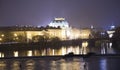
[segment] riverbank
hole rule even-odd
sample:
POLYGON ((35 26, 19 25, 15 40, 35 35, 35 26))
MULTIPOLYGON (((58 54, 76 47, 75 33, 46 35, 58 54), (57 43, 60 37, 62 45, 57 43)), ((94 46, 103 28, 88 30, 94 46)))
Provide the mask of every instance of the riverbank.
POLYGON ((66 55, 62 56, 64 55, 61 55, 57 56, 59 55, 55 56, 31 56, 17 57, 6 57, 0 58, 1 59, 39 59, 37 58, 44 59, 48 59, 46 58, 53 59, 59 59, 63 58, 61 59, 68 58, 76 58, 80 57, 81 58, 85 58, 89 59, 91 57, 116 57, 120 58, 120 54, 88 54, 84 55, 66 55))

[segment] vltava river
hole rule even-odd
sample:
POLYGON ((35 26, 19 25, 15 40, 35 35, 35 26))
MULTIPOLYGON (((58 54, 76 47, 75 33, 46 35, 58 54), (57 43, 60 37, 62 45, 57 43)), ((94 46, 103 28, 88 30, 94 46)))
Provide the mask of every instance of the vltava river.
POLYGON ((93 56, 88 58, 76 57, 65 57, 67 58, 60 57, 48 57, 32 58, 16 58, 4 59, 0 59, 0 70, 119 70, 120 68, 119 63, 120 65, 119 61, 120 63, 120 56, 106 56, 108 57, 104 56, 93 56))

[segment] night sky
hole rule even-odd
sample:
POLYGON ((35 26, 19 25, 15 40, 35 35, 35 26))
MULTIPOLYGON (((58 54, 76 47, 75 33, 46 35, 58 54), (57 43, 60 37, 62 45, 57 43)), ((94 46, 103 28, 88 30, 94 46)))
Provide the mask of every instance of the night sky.
POLYGON ((24 25, 28 25, 41 26, 45 26, 51 22, 55 17, 65 17, 67 21, 68 21, 71 26, 79 28, 87 27, 91 27, 89 26, 92 25, 98 28, 106 28, 110 26, 110 25, 114 25, 119 26, 120 24, 120 1, 118 0, 0 0, 0 26, 7 26, 24 25))

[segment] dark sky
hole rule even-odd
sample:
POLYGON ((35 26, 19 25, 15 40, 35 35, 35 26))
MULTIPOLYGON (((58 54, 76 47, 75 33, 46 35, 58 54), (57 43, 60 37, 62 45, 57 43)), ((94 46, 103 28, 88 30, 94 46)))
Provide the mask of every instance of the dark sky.
POLYGON ((0 0, 0 26, 6 26, 23 25, 32 25, 39 26, 43 25, 45 26, 53 20, 53 18, 58 17, 65 17, 67 21, 68 21, 71 26, 79 28, 82 27, 90 27, 90 25, 94 25, 96 27, 104 27, 102 28, 108 27, 113 24, 118 26, 119 24, 120 26, 120 1, 118 0, 0 0))

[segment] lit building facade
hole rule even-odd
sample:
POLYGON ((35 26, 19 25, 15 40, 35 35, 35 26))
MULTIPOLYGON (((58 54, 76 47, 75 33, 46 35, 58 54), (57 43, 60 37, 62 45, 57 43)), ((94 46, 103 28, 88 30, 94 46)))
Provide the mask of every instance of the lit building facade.
MULTIPOLYGON (((89 39, 91 34, 92 33, 90 28, 79 29, 70 27, 68 22, 63 18, 56 18, 51 22, 50 23, 48 27, 31 27, 25 26, 21 27, 17 26, 13 27, 0 27, 0 44, 5 44, 20 43, 24 43, 39 42, 40 44, 40 40, 38 39, 42 39, 40 37, 48 39, 47 41, 49 41, 51 39, 56 37, 60 39, 61 40, 65 40, 82 39, 89 39)), ((87 44, 88 46, 87 42, 83 42, 82 44, 82 48, 81 48, 78 46, 73 48, 71 47, 63 47, 59 49, 61 50, 55 49, 49 49, 51 48, 39 50, 39 49, 32 50, 28 49, 27 51, 23 50, 19 50, 7 51, 4 52, 8 52, 6 53, 2 52, 4 51, 0 51, 0 57, 11 56, 15 55, 14 56, 14 57, 23 56, 38 56, 43 55, 41 56, 50 55, 64 55, 69 53, 73 51, 76 54, 84 54, 88 53, 86 51, 87 44), (9 52, 9 56, 8 54, 9 52), (49 52, 46 52, 47 51, 49 52)))
POLYGON ((66 18, 54 18, 54 20, 49 24, 47 24, 51 27, 60 27, 61 29, 61 33, 62 33, 60 37, 62 40, 71 39, 88 39, 91 33, 91 29, 88 28, 84 29, 86 28, 82 29, 79 29, 70 27, 69 23, 64 19, 66 18))
POLYGON ((115 26, 113 24, 111 27, 110 25, 110 30, 107 31, 107 32, 109 36, 109 38, 112 38, 114 33, 115 33, 115 26))
POLYGON ((32 27, 6 27, 0 28, 0 43, 6 42, 5 40, 7 40, 7 42, 11 42, 11 41, 14 42, 38 42, 39 35, 40 36, 46 37, 50 38, 57 37, 61 40, 65 40, 80 39, 88 39, 90 34, 91 34, 91 29, 80 29, 69 27, 69 23, 64 19, 66 18, 55 18, 49 25, 48 23, 49 27, 49 28, 32 27))
POLYGON ((51 27, 56 27, 65 28, 69 28, 69 23, 64 19, 66 18, 53 18, 55 19, 51 22, 49 23, 51 24, 47 24, 51 27))

